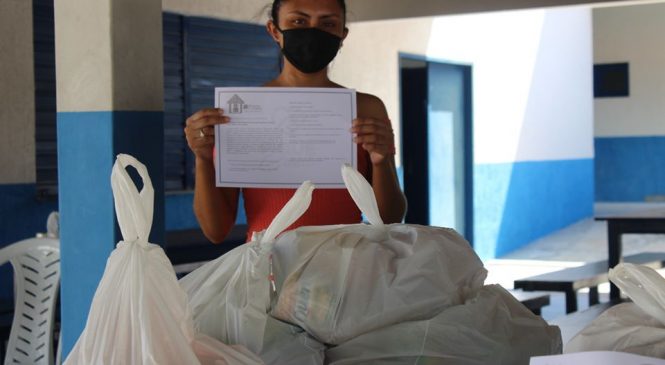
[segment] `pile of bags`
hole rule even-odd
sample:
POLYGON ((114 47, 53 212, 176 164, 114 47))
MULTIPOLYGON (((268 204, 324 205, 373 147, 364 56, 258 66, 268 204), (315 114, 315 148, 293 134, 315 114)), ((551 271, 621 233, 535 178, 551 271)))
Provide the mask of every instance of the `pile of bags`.
POLYGON ((314 185, 306 181, 265 231, 254 234, 251 241, 206 264, 178 281, 171 265, 161 248, 147 241, 152 220, 153 190, 146 168, 131 156, 119 155, 111 176, 116 210, 123 238, 111 255, 94 298, 86 327, 64 364, 402 364, 528 364, 530 356, 561 353, 561 332, 533 314, 500 286, 484 285, 487 272, 469 244, 452 229, 400 224, 383 225, 371 186, 356 170, 343 166, 343 177, 352 197, 371 224, 304 227, 284 232, 309 206, 314 185), (143 180, 143 188, 140 193, 125 170, 127 165, 136 168, 143 180))
POLYGON ((306 181, 265 232, 254 234, 252 241, 203 266, 179 281, 189 297, 196 329, 225 343, 245 346, 269 364, 363 364, 368 363, 527 364, 531 356, 561 353, 560 331, 532 313, 500 286, 483 285, 487 273, 478 257, 467 242, 452 229, 400 224, 385 225, 381 220, 371 186, 357 171, 345 165, 342 172, 349 192, 370 224, 304 227, 279 234, 306 210, 311 200, 312 185, 306 181))

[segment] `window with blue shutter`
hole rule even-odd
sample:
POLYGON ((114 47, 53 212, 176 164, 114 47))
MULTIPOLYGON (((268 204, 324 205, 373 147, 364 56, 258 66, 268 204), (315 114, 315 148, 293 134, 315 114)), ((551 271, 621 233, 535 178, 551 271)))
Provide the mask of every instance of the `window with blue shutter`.
MULTIPOLYGON (((186 143, 183 130, 186 118, 197 110, 214 106, 214 86, 259 86, 277 76, 279 72, 280 51, 263 26, 201 17, 189 17, 171 13, 163 13, 164 100, 164 123, 165 187, 167 191, 189 190, 194 188, 193 172, 194 158, 186 143)), ((36 109, 37 184, 41 196, 57 196, 56 100, 53 0, 33 0, 35 57, 36 109)))
POLYGON ((34 57, 35 103, 35 136, 36 158, 36 175, 38 199, 54 199, 57 195, 57 150, 56 127, 56 96, 54 14, 53 0, 33 0, 33 35, 34 57))

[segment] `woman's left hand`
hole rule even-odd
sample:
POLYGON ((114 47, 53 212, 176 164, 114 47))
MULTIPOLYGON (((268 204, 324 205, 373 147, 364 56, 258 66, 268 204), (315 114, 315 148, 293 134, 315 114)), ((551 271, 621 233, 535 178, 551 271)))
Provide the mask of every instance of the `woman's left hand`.
POLYGON ((358 118, 353 120, 351 132, 355 134, 353 141, 364 149, 370 154, 370 158, 373 165, 377 165, 386 161, 387 158, 395 154, 394 137, 393 131, 389 120, 383 120, 372 118, 358 118))

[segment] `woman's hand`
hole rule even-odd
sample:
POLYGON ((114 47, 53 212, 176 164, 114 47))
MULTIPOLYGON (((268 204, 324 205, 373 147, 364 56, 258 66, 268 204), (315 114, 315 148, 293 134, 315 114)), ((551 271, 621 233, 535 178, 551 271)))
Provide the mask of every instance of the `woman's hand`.
POLYGON ((184 130, 188 145, 195 155, 197 159, 201 159, 205 161, 212 161, 212 151, 215 143, 214 134, 214 126, 218 124, 224 124, 229 122, 230 118, 224 114, 224 110, 217 108, 201 109, 186 120, 186 126, 184 130))
POLYGON ((385 161, 390 156, 395 155, 394 136, 393 131, 389 120, 383 120, 372 118, 358 118, 353 120, 351 132, 355 134, 354 141, 369 153, 372 164, 377 165, 385 161))

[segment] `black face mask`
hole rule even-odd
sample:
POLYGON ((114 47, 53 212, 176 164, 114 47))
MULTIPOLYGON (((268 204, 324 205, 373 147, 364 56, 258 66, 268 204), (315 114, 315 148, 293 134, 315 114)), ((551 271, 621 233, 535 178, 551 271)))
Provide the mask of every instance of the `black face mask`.
POLYGON ((323 70, 335 57, 339 49, 341 42, 341 38, 337 36, 316 28, 296 28, 294 29, 280 30, 283 36, 283 45, 282 52, 288 61, 303 73, 314 73, 323 70))

